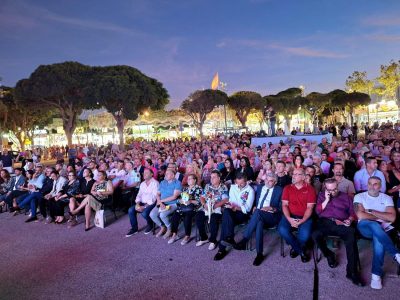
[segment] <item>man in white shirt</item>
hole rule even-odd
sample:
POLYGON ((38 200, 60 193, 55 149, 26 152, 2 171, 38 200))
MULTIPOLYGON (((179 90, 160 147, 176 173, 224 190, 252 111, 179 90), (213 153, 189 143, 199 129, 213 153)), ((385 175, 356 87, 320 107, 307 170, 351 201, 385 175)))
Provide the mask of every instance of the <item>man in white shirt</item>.
MULTIPOLYGON (((52 171, 50 175, 50 177, 53 181, 53 187, 50 193, 44 196, 44 199, 48 201, 54 201, 54 197, 61 191, 64 185, 67 181, 68 180, 64 177, 59 175, 60 174, 56 171, 52 171)), ((48 216, 45 223, 48 224, 54 221, 52 217, 48 216)))
POLYGON ((91 170, 93 175, 93 178, 96 182, 99 178, 98 177, 98 171, 96 163, 94 161, 90 161, 88 164, 87 168, 91 170))
POLYGON ((117 166, 107 173, 108 179, 112 180, 113 186, 115 190, 123 181, 126 174, 126 172, 124 168, 124 161, 122 160, 118 160, 117 165, 117 166))
POLYGON ((137 213, 141 213, 142 217, 146 220, 147 226, 144 233, 148 234, 152 231, 154 227, 154 223, 151 218, 150 215, 151 210, 155 207, 157 198, 157 194, 159 186, 158 181, 153 178, 153 172, 150 168, 145 168, 143 173, 144 181, 140 185, 139 191, 135 201, 136 205, 129 207, 128 214, 130 219, 131 227, 130 231, 126 235, 127 238, 138 232, 137 213))
POLYGON ((382 172, 377 169, 378 163, 377 165, 377 161, 375 157, 367 157, 365 160, 365 168, 361 169, 355 173, 354 180, 354 184, 356 192, 364 192, 368 190, 368 179, 373 176, 379 177, 381 180, 381 192, 384 193, 386 192, 386 182, 385 177, 382 172))
POLYGON ((255 193, 253 188, 248 184, 246 174, 238 172, 236 179, 236 184, 232 185, 229 192, 229 201, 225 205, 222 217, 222 228, 219 247, 219 250, 213 259, 217 261, 223 259, 227 253, 226 246, 230 244, 234 244, 234 229, 235 225, 243 224, 248 220, 253 205, 255 193))
POLYGON ((373 176, 368 179, 368 191, 363 193, 357 194, 354 199, 354 209, 359 221, 357 226, 361 234, 366 237, 372 239, 373 243, 372 277, 371 282, 371 288, 376 289, 382 289, 382 284, 381 277, 383 273, 382 267, 383 267, 385 251, 389 252, 392 257, 400 264, 400 254, 398 249, 394 245, 387 232, 394 229, 391 225, 396 219, 396 214, 392 198, 389 196, 380 192, 382 186, 380 177, 373 176))
POLYGON ((135 171, 133 163, 129 161, 125 163, 125 168, 126 174, 123 179, 123 181, 121 185, 121 199, 122 205, 128 209, 131 205, 131 200, 135 198, 138 192, 138 188, 140 184, 141 179, 140 174, 135 171))

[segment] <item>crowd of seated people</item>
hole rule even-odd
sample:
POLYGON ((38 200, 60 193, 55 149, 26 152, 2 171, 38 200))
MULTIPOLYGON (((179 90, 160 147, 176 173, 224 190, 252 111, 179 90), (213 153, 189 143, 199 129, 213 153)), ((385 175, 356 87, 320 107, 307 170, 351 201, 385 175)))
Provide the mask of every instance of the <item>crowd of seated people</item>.
POLYGON ((327 238, 332 235, 344 240, 347 260, 346 276, 354 285, 363 286, 364 282, 360 275, 358 262, 360 258, 357 241, 362 238, 371 240, 373 250, 371 288, 382 289, 384 253, 388 253, 400 265, 400 255, 398 247, 400 172, 400 135, 391 128, 373 131, 367 136, 351 142, 348 138, 334 138, 330 142, 325 138, 319 143, 305 139, 255 147, 251 142, 251 136, 246 134, 229 136, 219 135, 204 140, 184 139, 153 141, 134 141, 124 152, 112 145, 88 152, 78 145, 66 164, 62 157, 53 168, 37 163, 26 168, 0 169, 0 213, 6 208, 16 216, 25 210, 29 215, 25 222, 68 223, 68 228, 77 227, 79 214, 84 214, 84 230, 93 229, 93 212, 101 210, 106 200, 112 197, 114 206, 128 213, 130 226, 125 236, 130 237, 139 232, 139 214, 146 223, 144 234, 154 233, 156 237, 165 239, 169 245, 181 239, 181 246, 190 243, 192 236, 192 225, 196 226, 196 248, 207 244, 210 251, 217 249, 214 260, 222 260, 230 251, 246 249, 250 240, 255 236, 257 254, 252 265, 259 266, 264 260, 264 237, 268 238, 265 228, 276 228, 280 236, 290 247, 290 258, 300 257, 303 263, 309 262, 313 244, 318 246, 331 268, 337 267, 338 262, 334 252, 327 247, 327 238), (245 225, 243 234, 235 234, 236 225, 245 225), (183 233, 180 237, 179 226, 183 222, 183 233))

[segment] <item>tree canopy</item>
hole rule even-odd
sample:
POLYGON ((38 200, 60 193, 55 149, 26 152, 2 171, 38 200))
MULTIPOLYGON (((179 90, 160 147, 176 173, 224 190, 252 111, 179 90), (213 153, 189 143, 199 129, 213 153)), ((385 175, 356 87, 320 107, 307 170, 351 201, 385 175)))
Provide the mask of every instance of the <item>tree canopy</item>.
POLYGON ((373 81, 367 78, 367 74, 364 70, 364 72, 354 71, 351 76, 348 77, 346 81, 346 87, 349 92, 360 92, 369 94, 373 91, 374 83, 373 81))
POLYGON ((315 131, 316 133, 319 123, 318 125, 319 117, 322 113, 330 104, 331 103, 329 95, 322 93, 317 92, 313 92, 304 97, 307 99, 304 102, 302 106, 303 109, 310 114, 312 120, 314 133, 315 131))
POLYGON ((379 95, 394 99, 396 96, 396 91, 400 85, 400 61, 391 61, 389 65, 381 65, 380 70, 380 76, 377 77, 377 81, 383 86, 377 88, 375 91, 379 95))
POLYGON ((160 82, 145 75, 135 68, 128 66, 110 66, 106 67, 99 67, 93 68, 93 74, 89 89, 89 94, 92 101, 97 101, 99 105, 107 109, 108 112, 112 114, 116 122, 119 134, 121 148, 124 144, 123 135, 123 130, 128 120, 134 120, 138 118, 139 113, 143 113, 146 109, 161 109, 169 102, 168 98, 169 96, 167 91, 160 82))
POLYGON ((303 106, 308 101, 302 95, 302 90, 299 88, 290 88, 273 95, 269 95, 264 97, 268 105, 271 105, 278 114, 282 115, 285 119, 287 128, 290 130, 290 124, 292 115, 294 115, 298 113, 300 106, 303 106))
POLYGON ((336 107, 339 111, 342 110, 343 112, 347 109, 350 115, 351 123, 355 122, 354 121, 354 109, 359 106, 367 105, 372 101, 369 95, 364 93, 354 92, 348 93, 342 90, 338 89, 330 92, 328 95, 331 99, 331 106, 336 107))
POLYGON ((181 107, 193 120, 195 126, 199 131, 202 138, 203 136, 203 126, 208 114, 213 111, 216 106, 223 105, 227 103, 228 96, 223 92, 219 90, 205 89, 207 90, 198 90, 189 95, 189 97, 181 103, 181 107))
POLYGON ((66 62, 48 65, 41 65, 32 73, 28 79, 23 79, 18 82, 15 89, 16 102, 29 103, 34 106, 57 110, 61 117, 63 122, 63 126, 69 145, 72 145, 72 135, 75 130, 77 118, 83 109, 89 109, 95 107, 96 103, 91 102, 89 98, 86 96, 85 89, 88 85, 88 80, 90 79, 91 69, 89 66, 83 65, 77 62, 66 62))
POLYGON ((12 132, 17 138, 23 151, 25 148, 25 143, 29 141, 33 142, 33 134, 36 127, 43 127, 49 124, 52 120, 52 111, 47 109, 42 106, 32 106, 30 102, 23 102, 25 101, 16 102, 14 96, 14 89, 6 87, 4 90, 5 92, 0 102, 3 109, 4 107, 1 120, 2 124, 1 126, 3 130, 12 132))
POLYGON ((242 91, 232 94, 227 100, 229 105, 235 112, 236 116, 244 128, 246 125, 248 115, 250 114, 252 110, 260 110, 265 106, 265 101, 259 93, 248 91, 242 91))

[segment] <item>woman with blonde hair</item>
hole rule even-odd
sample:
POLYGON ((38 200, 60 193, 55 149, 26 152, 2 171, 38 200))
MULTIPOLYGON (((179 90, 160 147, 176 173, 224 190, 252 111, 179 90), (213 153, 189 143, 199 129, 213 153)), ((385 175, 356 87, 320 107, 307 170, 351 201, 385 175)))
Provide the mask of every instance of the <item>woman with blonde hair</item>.
POLYGON ((273 173, 275 172, 273 163, 272 162, 270 159, 265 159, 267 160, 262 161, 262 167, 260 170, 256 180, 258 184, 265 181, 267 173, 273 173))
POLYGON ((197 164, 192 162, 192 163, 187 164, 186 167, 184 176, 182 180, 182 185, 184 186, 188 184, 188 176, 192 174, 196 176, 196 182, 200 182, 201 180, 201 173, 197 166, 197 164))

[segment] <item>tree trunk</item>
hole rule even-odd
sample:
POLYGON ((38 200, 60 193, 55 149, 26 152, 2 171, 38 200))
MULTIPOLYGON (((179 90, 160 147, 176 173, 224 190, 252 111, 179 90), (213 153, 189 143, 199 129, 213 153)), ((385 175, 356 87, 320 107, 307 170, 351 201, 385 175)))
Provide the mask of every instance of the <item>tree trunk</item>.
POLYGON ((285 115, 285 122, 287 129, 288 130, 284 130, 285 135, 286 134, 290 134, 291 130, 291 116, 287 115, 286 117, 285 115))
POLYGON ((67 138, 67 142, 69 147, 72 147, 72 136, 76 128, 76 123, 77 113, 71 110, 66 110, 62 112, 63 126, 64 131, 67 138))
POLYGON ((314 134, 317 133, 318 125, 318 118, 316 114, 315 113, 312 115, 313 121, 313 132, 314 134))
POLYGON ((25 142, 24 144, 25 138, 22 136, 22 132, 21 131, 16 134, 15 135, 17 138, 19 142, 21 147, 21 151, 25 151, 25 142))
POLYGON ((72 147, 72 138, 73 132, 74 130, 69 129, 71 128, 65 128, 64 126, 64 131, 67 138, 67 143, 69 147, 72 147))
POLYGON ((239 121, 240 122, 242 127, 245 127, 246 125, 247 118, 246 117, 244 113, 242 113, 236 112, 236 116, 239 121))
POLYGON ((204 136, 203 133, 203 127, 204 123, 202 122, 200 122, 197 127, 199 131, 201 140, 202 140, 204 136))
POLYGON ((119 115, 113 114, 116 124, 118 130, 119 140, 119 145, 121 150, 124 149, 124 128, 127 122, 127 118, 126 120, 122 115, 119 115))
POLYGON ((350 111, 350 125, 351 127, 354 123, 353 109, 351 106, 349 113, 350 111))

